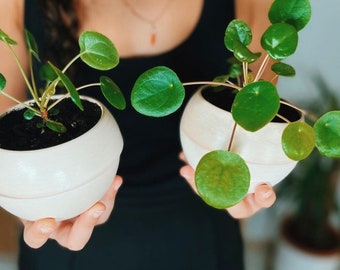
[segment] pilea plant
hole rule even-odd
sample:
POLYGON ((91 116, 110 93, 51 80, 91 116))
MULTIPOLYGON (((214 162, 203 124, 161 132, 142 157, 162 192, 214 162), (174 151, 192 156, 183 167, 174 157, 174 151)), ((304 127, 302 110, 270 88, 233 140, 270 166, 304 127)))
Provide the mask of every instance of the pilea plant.
POLYGON ((61 70, 52 63, 48 61, 40 70, 40 79, 46 81, 46 86, 42 89, 38 89, 33 67, 33 58, 40 62, 38 47, 35 39, 29 31, 25 30, 25 35, 29 56, 29 78, 25 73, 24 69, 13 48, 17 43, 4 32, 0 29, 0 40, 6 45, 13 56, 25 81, 27 87, 31 95, 34 100, 34 104, 19 101, 5 91, 6 81, 5 77, 0 72, 0 93, 27 108, 24 114, 25 119, 30 120, 36 116, 41 117, 42 121, 37 128, 42 128, 46 127, 58 133, 64 133, 67 131, 65 125, 59 122, 54 121, 49 117, 59 112, 53 107, 68 96, 80 110, 84 109, 78 91, 87 87, 99 86, 104 96, 113 107, 123 110, 127 104, 118 86, 107 76, 101 76, 99 82, 82 86, 76 87, 65 73, 72 64, 79 58, 85 63, 92 68, 100 70, 108 70, 117 66, 119 62, 119 58, 118 53, 113 43, 105 36, 99 33, 91 31, 84 31, 79 38, 79 53, 61 70), (57 98, 51 99, 55 96, 58 85, 67 89, 66 93, 57 98))
MULTIPOLYGON (((282 147, 285 153, 290 159, 298 161, 307 158, 316 147, 322 155, 329 157, 340 157, 340 111, 331 111, 326 113, 319 118, 309 117, 308 113, 298 108, 310 121, 300 121, 291 123, 278 113, 282 101, 274 84, 270 81, 262 79, 263 72, 270 66, 272 71, 278 76, 295 76, 295 69, 282 61, 294 53, 298 44, 298 32, 305 27, 311 16, 311 7, 308 0, 275 0, 269 9, 268 16, 271 24, 262 35, 261 46, 266 54, 259 70, 255 71, 249 68, 249 64, 260 60, 261 52, 252 52, 249 48, 252 38, 251 28, 244 21, 236 19, 229 23, 225 32, 224 43, 227 50, 232 51, 235 59, 228 74, 219 76, 210 82, 181 82, 175 72, 164 66, 159 66, 148 70, 139 77, 134 85, 131 98, 132 104, 137 111, 146 115, 160 117, 176 111, 182 104, 185 94, 185 86, 198 84, 219 85, 226 86, 229 90, 234 88, 238 91, 232 104, 231 111, 235 126, 239 126, 248 131, 253 132, 260 130, 276 117, 280 118, 288 124, 282 135, 282 147)), ((247 195, 250 177, 247 165, 243 159, 237 154, 233 153, 227 149, 214 150, 203 157, 196 168, 195 178, 197 189, 202 198, 211 205, 217 208, 225 208, 237 203, 247 195), (234 185, 240 185, 241 191, 231 199, 218 200, 220 190, 225 190, 234 185)))

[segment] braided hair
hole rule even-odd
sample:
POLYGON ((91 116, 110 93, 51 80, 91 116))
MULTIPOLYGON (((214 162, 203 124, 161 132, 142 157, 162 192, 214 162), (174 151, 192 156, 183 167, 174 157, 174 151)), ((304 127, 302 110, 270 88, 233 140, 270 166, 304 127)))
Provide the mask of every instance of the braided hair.
POLYGON ((39 4, 43 12, 47 38, 44 52, 46 53, 45 57, 60 65, 64 66, 77 52, 77 45, 76 47, 78 29, 79 25, 78 20, 74 6, 74 0, 39 0, 39 4))

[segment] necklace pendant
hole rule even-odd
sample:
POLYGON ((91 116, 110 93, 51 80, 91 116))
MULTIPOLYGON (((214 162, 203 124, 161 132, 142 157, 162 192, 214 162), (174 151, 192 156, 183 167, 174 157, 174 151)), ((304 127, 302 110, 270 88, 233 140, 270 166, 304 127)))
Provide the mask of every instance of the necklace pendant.
POLYGON ((150 38, 150 43, 152 46, 155 45, 156 41, 156 36, 157 38, 156 33, 157 32, 152 32, 150 38))

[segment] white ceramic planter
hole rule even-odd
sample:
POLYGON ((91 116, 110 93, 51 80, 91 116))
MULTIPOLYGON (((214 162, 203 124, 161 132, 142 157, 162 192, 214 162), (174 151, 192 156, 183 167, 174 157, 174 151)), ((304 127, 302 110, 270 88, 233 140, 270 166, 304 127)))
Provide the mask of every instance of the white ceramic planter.
POLYGON ((83 212, 100 199, 109 187, 117 171, 121 152, 123 148, 123 141, 121 133, 116 121, 105 106, 91 98, 85 98, 90 101, 95 102, 102 108, 102 115, 99 122, 90 130, 74 140, 50 148, 28 151, 13 151, 0 149, 1 176, 0 181, 0 206, 18 217, 29 220, 35 220, 48 217, 64 220, 74 217, 83 212))
POLYGON ((277 242, 276 253, 275 259, 273 264, 274 270, 299 270, 303 269, 314 270, 340 270, 340 255, 339 251, 330 252, 329 254, 319 254, 305 251, 291 244, 288 240, 281 236, 277 242))
MULTIPOLYGON (((231 136, 234 123, 231 113, 225 110, 221 109, 204 99, 201 93, 206 86, 200 88, 193 96, 188 103, 183 113, 180 125, 180 136, 183 150, 190 165, 195 168, 203 155, 213 150, 222 149, 227 149, 231 136)), ((253 192, 256 186, 262 183, 274 185, 283 179, 293 170, 297 163, 286 156, 281 147, 281 135, 287 123, 272 122, 268 125, 257 132, 248 132, 239 126, 237 127, 231 151, 240 155, 246 162, 250 170, 251 178, 249 193, 253 192)))

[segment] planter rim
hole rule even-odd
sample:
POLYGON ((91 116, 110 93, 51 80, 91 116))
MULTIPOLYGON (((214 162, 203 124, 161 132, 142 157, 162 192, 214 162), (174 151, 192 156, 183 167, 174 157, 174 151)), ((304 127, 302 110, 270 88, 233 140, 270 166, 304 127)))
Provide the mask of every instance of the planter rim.
MULTIPOLYGON (((103 104, 98 100, 94 98, 88 96, 82 95, 80 95, 80 99, 86 100, 99 106, 101 110, 101 114, 99 119, 95 125, 93 126, 87 131, 76 138, 73 139, 57 145, 52 146, 39 149, 29 150, 16 150, 4 149, 0 147, 0 153, 4 152, 7 154, 12 154, 10 153, 16 154, 21 151, 22 155, 29 155, 34 153, 46 151, 48 149, 57 149, 63 147, 67 144, 76 139, 80 138, 89 133, 93 130, 93 128, 97 126, 100 120, 103 116, 104 109, 103 108, 103 104)), ((24 106, 21 104, 17 104, 7 110, 2 114, 1 113, 0 118, 4 116, 14 110, 23 108, 24 106)), ((61 96, 62 95, 56 95, 51 99, 55 99, 61 96)), ((35 100, 32 99, 30 100, 25 101, 25 103, 28 103, 35 100)))

